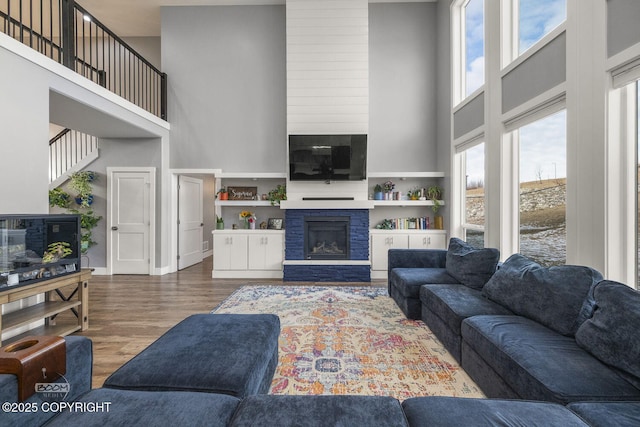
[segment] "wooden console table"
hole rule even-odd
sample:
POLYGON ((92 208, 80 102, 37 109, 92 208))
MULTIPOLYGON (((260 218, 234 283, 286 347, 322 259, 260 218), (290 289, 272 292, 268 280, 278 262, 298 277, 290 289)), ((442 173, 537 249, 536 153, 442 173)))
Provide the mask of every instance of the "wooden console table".
POLYGON ((53 335, 64 336, 79 330, 88 330, 88 285, 91 274, 91 269, 83 269, 79 272, 22 286, 3 288, 0 292, 0 304, 2 305, 14 302, 40 294, 45 294, 45 301, 1 316, 0 321, 0 333, 19 328, 40 320, 45 320, 44 325, 3 341, 0 334, 0 345, 4 345, 28 335, 53 335), (56 316, 70 309, 78 320, 74 323, 64 322, 56 323, 56 316), (65 295, 61 290, 68 286, 71 294, 65 295))

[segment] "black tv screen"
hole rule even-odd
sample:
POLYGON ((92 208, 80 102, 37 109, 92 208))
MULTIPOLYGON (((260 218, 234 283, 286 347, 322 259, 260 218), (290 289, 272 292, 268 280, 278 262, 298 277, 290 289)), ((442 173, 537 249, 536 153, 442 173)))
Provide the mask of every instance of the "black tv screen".
POLYGON ((367 135, 361 134, 346 134, 342 135, 289 135, 289 180, 294 181, 356 181, 366 179, 367 135))

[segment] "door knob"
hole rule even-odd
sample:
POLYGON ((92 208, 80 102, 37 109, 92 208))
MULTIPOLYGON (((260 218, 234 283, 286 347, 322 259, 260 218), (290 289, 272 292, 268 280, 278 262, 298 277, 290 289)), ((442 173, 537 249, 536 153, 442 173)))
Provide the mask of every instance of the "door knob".
POLYGON ((112 225, 111 230, 114 231, 118 230, 118 227, 117 226, 113 226, 112 225))

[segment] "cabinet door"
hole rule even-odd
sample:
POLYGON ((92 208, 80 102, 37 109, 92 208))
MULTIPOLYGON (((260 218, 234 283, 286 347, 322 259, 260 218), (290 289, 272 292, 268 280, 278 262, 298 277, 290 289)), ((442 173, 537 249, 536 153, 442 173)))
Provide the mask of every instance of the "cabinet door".
POLYGON ((423 234, 414 234, 409 237, 409 248, 414 249, 446 249, 446 235, 441 233, 428 233, 423 234))
POLYGON ((387 253, 389 249, 408 249, 408 234, 397 234, 372 234, 371 243, 371 258, 372 270, 387 270, 388 264, 388 255, 387 253))
POLYGON ((222 234, 220 235, 214 235, 214 270, 247 270, 247 235, 236 235, 222 234))
POLYGON ((281 234, 263 235, 258 234, 249 236, 248 253, 248 268, 251 270, 282 270, 283 256, 283 239, 281 234))

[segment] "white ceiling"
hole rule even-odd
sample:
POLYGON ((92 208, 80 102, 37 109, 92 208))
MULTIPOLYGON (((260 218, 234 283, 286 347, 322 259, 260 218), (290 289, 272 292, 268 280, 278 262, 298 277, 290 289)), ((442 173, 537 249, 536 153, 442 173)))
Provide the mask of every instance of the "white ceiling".
MULTIPOLYGON (((141 37, 145 36, 160 37, 160 6, 192 6, 215 5, 264 5, 285 4, 285 0, 161 0, 78 0, 77 2, 103 24, 120 37, 141 37)), ((431 2, 435 2, 439 0, 369 0, 370 3, 431 2)))

